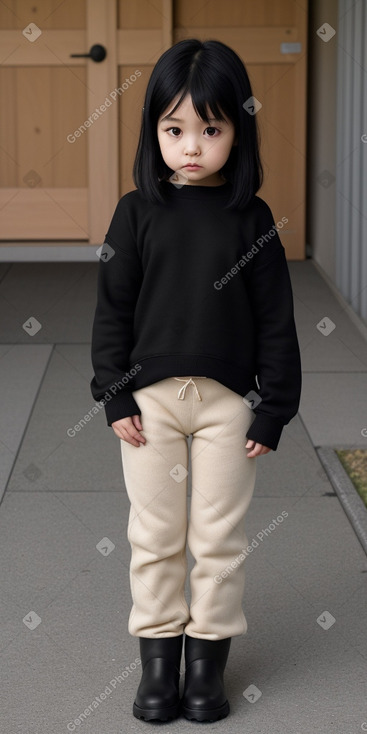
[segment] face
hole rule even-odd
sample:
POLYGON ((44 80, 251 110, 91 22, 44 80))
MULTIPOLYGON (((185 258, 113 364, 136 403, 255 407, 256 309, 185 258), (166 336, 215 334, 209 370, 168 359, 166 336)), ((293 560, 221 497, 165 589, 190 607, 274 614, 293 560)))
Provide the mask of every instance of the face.
POLYGON ((159 118, 157 128, 157 135, 163 160, 170 169, 183 175, 185 184, 214 186, 222 184, 224 180, 219 173, 229 157, 233 145, 237 144, 235 140, 235 129, 233 124, 226 116, 225 121, 215 121, 209 110, 210 125, 198 117, 193 106, 191 95, 187 95, 174 113, 171 119, 163 120, 170 112, 179 99, 179 94, 159 118), (199 168, 192 169, 185 167, 189 163, 196 163, 199 168))

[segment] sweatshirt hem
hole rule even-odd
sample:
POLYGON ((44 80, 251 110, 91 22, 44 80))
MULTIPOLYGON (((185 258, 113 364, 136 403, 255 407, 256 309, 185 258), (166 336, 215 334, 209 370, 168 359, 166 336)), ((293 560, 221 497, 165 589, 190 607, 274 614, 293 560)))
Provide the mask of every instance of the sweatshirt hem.
MULTIPOLYGON (((224 360, 203 355, 190 356, 182 355, 163 355, 137 360, 129 372, 130 381, 112 397, 105 405, 106 418, 108 426, 122 418, 134 415, 140 415, 141 411, 134 397, 135 391, 170 377, 189 376, 203 376, 216 380, 244 398, 252 390, 258 392, 258 388, 253 374, 246 374, 245 368, 224 360), (137 366, 141 368, 134 374, 137 366), (226 365, 226 372, 222 369, 226 365)), ((259 408, 254 408, 254 418, 244 438, 249 439, 268 447, 276 451, 285 422, 280 418, 259 412, 259 408)))
POLYGON ((203 376, 216 380, 238 394, 245 396, 251 389, 258 390, 253 373, 244 366, 239 366, 226 360, 214 357, 202 355, 159 355, 142 359, 136 358, 134 362, 142 367, 132 379, 130 390, 133 391, 169 377, 192 375, 203 376))

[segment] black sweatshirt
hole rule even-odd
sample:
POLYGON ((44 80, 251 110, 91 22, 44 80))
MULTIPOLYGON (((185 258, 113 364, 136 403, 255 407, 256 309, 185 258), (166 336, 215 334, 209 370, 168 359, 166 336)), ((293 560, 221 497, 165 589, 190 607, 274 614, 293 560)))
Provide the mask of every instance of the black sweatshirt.
POLYGON ((132 391, 172 376, 205 376, 216 380, 248 400, 255 416, 244 440, 251 439, 276 451, 284 425, 296 415, 299 406, 302 380, 300 354, 294 318, 292 289, 284 248, 280 241, 270 208, 263 199, 255 195, 243 211, 223 209, 233 189, 230 182, 214 187, 186 185, 178 187, 168 181, 161 183, 169 197, 169 204, 151 203, 136 189, 125 194, 118 202, 102 247, 98 269, 97 304, 93 323, 91 356, 94 373, 90 386, 93 397, 104 405, 108 426, 120 419, 142 413, 132 391))

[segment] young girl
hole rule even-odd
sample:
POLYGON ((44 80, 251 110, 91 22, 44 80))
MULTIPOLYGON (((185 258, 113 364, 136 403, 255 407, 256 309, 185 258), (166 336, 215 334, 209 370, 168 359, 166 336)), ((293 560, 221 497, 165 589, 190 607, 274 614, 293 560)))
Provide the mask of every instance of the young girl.
POLYGON ((130 580, 133 603, 129 620, 129 633, 139 638, 142 675, 132 711, 137 718, 166 720, 176 717, 180 710, 179 685, 182 644, 185 633, 185 684, 180 708, 186 719, 215 721, 228 715, 229 705, 223 685, 223 675, 232 638, 247 632, 247 622, 242 609, 245 557, 250 551, 243 521, 254 491, 257 457, 277 448, 283 427, 298 413, 301 389, 301 363, 293 311, 293 298, 286 258, 269 206, 256 194, 263 180, 251 87, 244 64, 232 49, 220 42, 191 39, 179 42, 161 55, 149 79, 144 102, 139 143, 133 170, 135 188, 119 200, 103 244, 98 275, 98 298, 92 334, 92 361, 95 375, 90 385, 94 399, 103 400, 108 424, 120 440, 123 471, 130 507, 128 538, 131 548, 130 580), (186 541, 196 563, 190 573, 191 603, 188 607, 184 592, 187 569, 186 541), (192 485, 190 519, 187 509, 188 441, 190 434, 192 485))

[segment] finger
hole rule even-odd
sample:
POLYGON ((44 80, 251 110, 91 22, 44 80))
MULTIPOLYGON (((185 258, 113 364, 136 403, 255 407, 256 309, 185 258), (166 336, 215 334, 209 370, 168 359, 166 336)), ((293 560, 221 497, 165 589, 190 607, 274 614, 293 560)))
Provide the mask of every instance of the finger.
POLYGON ((127 431, 128 435, 131 440, 131 442, 134 442, 134 445, 138 445, 146 443, 146 439, 141 435, 139 431, 135 430, 133 426, 132 426, 130 431, 127 431))
POLYGON ((131 430, 127 429, 125 429, 124 436, 124 440, 129 443, 135 446, 141 445, 137 438, 136 432, 132 426, 131 430))
POLYGON ((132 417, 133 426, 134 425, 137 429, 142 430, 143 428, 143 427, 141 423, 140 416, 138 415, 136 415, 132 417))
POLYGON ((144 436, 140 435, 142 434, 139 432, 143 430, 143 426, 141 424, 139 420, 140 426, 141 427, 137 426, 137 427, 139 430, 137 437, 142 443, 145 443, 145 439, 144 436))
POLYGON ((143 428, 139 415, 137 415, 132 417, 132 420, 135 427, 139 429, 139 432, 137 436, 138 440, 142 443, 146 443, 146 439, 142 436, 141 437, 140 431, 144 429, 143 428))
POLYGON ((251 450, 247 455, 248 458, 253 458, 261 454, 262 452, 262 445, 255 442, 254 441, 254 445, 251 450))
POLYGON ((125 427, 121 426, 122 427, 118 429, 116 428, 115 432, 119 439, 125 441, 123 442, 129 443, 135 446, 140 446, 139 442, 135 440, 135 439, 132 433, 131 435, 128 430, 125 427))
POLYGON ((248 453, 247 454, 247 458, 252 458, 256 456, 255 450, 253 449, 248 453))
POLYGON ((141 443, 145 443, 146 441, 146 439, 142 436, 140 432, 135 430, 136 431, 132 430, 133 431, 129 434, 141 443))

